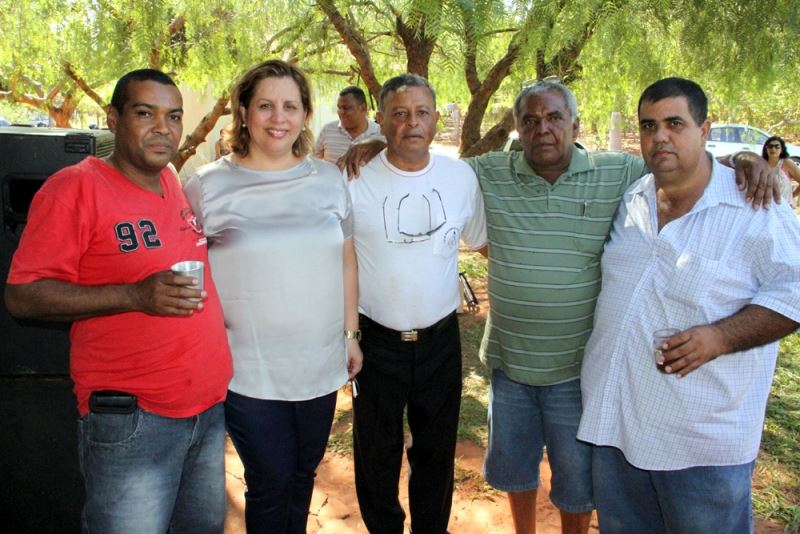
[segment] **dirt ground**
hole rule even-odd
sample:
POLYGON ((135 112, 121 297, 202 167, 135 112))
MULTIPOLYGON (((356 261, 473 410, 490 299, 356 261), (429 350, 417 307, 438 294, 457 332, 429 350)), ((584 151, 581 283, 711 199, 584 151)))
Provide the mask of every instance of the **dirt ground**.
MULTIPOLYGON (((457 479, 449 528, 451 534, 512 534, 513 529, 505 495, 490 488, 484 484, 481 473, 484 449, 468 441, 460 441, 457 448, 456 473, 457 479)), ((327 452, 318 470, 307 530, 308 534, 362 534, 367 532, 361 520, 355 493, 352 459, 347 455, 327 452)), ((226 454, 228 508, 225 529, 225 534, 244 534, 244 493, 243 468, 229 439, 226 454)), ((542 487, 537 504, 537 533, 542 534, 560 534, 560 522, 558 512, 550 503, 547 497, 550 486, 550 472, 545 460, 542 465, 542 487)), ((401 501, 407 512, 407 472, 404 464, 400 492, 401 501)), ((340 393, 336 410, 351 410, 351 399, 340 393)), ((589 532, 598 533, 596 519, 589 532)))
MULTIPOLYGON (((481 472, 484 449, 468 441, 460 441, 456 453, 456 483, 449 529, 451 534, 514 534, 513 527, 505 495, 490 488, 483 483, 481 472)), ((362 523, 354 488, 352 459, 346 455, 327 452, 318 470, 307 529, 307 534, 366 534, 367 530, 362 523)), ((229 439, 226 454, 228 508, 224 534, 244 534, 244 491, 243 468, 229 439)), ((537 502, 537 534, 561 534, 558 511, 547 498, 550 488, 550 471, 546 459, 541 464, 542 483, 537 502)), ((756 519, 755 534, 780 534, 785 532, 780 525, 756 519)), ((399 496, 406 512, 408 508, 406 485, 407 473, 404 465, 399 496)), ((350 398, 340 394, 337 410, 350 410, 350 398)), ((596 516, 593 516, 589 534, 598 534, 596 516)))

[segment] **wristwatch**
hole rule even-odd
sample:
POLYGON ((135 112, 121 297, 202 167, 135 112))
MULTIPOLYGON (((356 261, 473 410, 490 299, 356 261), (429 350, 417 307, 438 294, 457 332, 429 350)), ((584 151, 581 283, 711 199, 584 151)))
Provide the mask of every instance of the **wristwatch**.
POLYGON ((344 333, 346 339, 353 339, 357 341, 361 340, 362 335, 360 330, 345 330, 344 333))

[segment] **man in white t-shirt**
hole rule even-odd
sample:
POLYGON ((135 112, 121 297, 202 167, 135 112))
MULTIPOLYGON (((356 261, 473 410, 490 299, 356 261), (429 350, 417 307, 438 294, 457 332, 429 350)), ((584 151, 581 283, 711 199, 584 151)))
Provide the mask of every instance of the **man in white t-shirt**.
POLYGON ((383 139, 380 132, 380 126, 369 118, 365 93, 358 86, 348 86, 340 92, 337 102, 337 112, 339 120, 324 125, 317 137, 315 156, 335 164, 342 155, 346 153, 351 144, 357 142, 371 138, 383 139))
POLYGON ((377 118, 388 147, 360 171, 361 178, 350 183, 353 206, 355 244, 359 266, 359 302, 364 364, 358 377, 360 393, 354 401, 354 453, 358 499, 364 522, 370 532, 402 534, 405 515, 397 497, 403 446, 403 412, 407 409, 411 436, 407 451, 409 466, 409 501, 413 533, 445 534, 452 501, 454 460, 461 392, 461 353, 456 309, 459 303, 457 268, 459 240, 476 250, 486 245, 483 204, 475 173, 464 162, 428 152, 438 120, 433 89, 424 77, 408 74, 389 79, 382 88, 377 118))

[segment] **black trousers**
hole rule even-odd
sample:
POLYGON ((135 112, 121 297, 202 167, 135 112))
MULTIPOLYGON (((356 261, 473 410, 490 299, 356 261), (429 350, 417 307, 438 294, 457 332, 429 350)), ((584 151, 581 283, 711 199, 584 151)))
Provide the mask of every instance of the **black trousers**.
POLYGON ((406 407, 413 445, 407 450, 409 466, 409 503, 411 518, 411 529, 414 534, 446 534, 451 509, 454 477, 454 461, 461 394, 461 351, 457 318, 454 314, 434 335, 416 342, 403 342, 396 336, 362 325, 364 363, 358 378, 360 393, 354 401, 354 454, 356 490, 364 523, 371 534, 402 534, 405 515, 398 499, 398 489, 403 451, 403 414, 406 407))

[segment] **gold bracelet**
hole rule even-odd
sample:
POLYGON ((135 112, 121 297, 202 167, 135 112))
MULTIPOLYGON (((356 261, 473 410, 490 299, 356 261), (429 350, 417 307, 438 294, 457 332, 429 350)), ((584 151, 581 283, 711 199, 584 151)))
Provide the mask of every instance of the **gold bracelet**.
POLYGON ((361 340, 362 335, 360 330, 345 330, 344 333, 346 339, 353 339, 357 341, 361 340))

